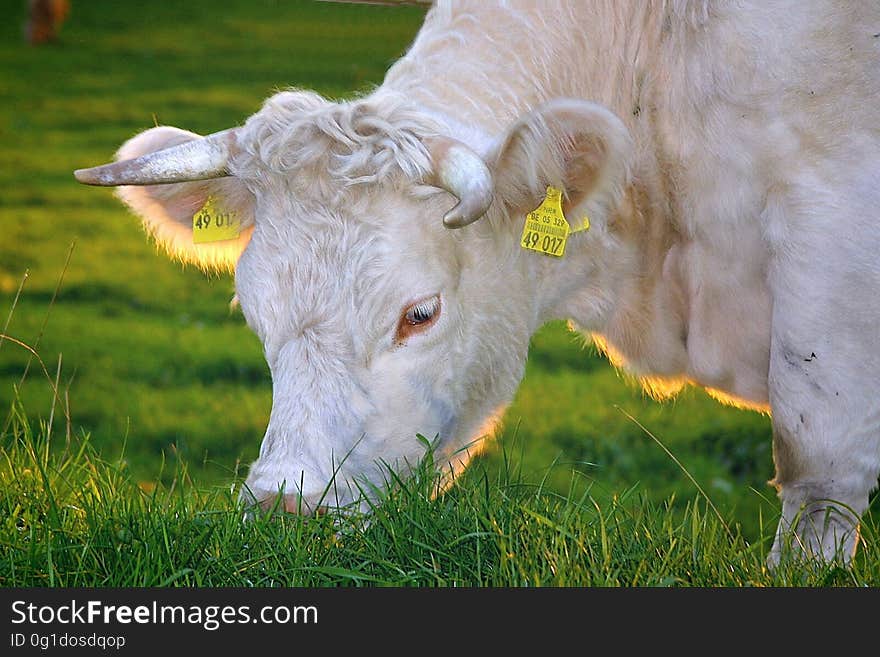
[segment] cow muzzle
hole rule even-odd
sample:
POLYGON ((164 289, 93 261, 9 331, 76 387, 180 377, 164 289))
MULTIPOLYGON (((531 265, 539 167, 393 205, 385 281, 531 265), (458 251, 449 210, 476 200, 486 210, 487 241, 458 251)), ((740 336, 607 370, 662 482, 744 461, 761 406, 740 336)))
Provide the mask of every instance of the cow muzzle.
POLYGON ((241 491, 240 500, 245 507, 248 517, 258 510, 267 513, 280 512, 306 516, 324 516, 332 507, 330 501, 326 499, 326 495, 302 495, 298 493, 291 493, 276 491, 263 491, 245 486, 241 491))

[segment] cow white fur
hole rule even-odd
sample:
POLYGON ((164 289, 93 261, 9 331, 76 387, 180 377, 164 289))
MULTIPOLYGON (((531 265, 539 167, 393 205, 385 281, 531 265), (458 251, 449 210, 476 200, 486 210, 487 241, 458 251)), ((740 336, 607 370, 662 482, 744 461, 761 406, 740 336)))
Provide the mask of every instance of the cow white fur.
MULTIPOLYGON (((880 470, 880 91, 880 4, 874 2, 717 0, 594 0, 491 3, 440 1, 430 12, 410 51, 390 69, 384 83, 366 96, 335 104, 305 90, 275 94, 237 133, 240 150, 230 163, 232 178, 120 189, 120 194, 171 253, 207 267, 235 267, 237 297, 249 325, 262 340, 273 380, 273 406, 265 438, 245 486, 253 498, 267 501, 283 490, 288 510, 351 505, 386 481, 389 467, 404 473, 427 449, 415 434, 436 438, 435 460, 453 472, 464 466, 513 396, 524 370, 530 336, 548 319, 567 318, 661 398, 693 382, 725 401, 772 413, 776 479, 783 512, 771 563, 793 542, 793 553, 849 561, 858 541, 858 517, 866 509, 880 470), (460 230, 447 230, 439 220, 455 200, 429 183, 432 163, 425 143, 438 136, 455 137, 482 156, 494 176, 494 202, 484 218, 460 230), (590 216, 592 229, 572 236, 561 260, 520 248, 524 216, 539 204, 548 183, 564 187, 569 217, 590 216), (210 193, 247 218, 239 241, 193 246, 190 219, 210 193), (403 341, 394 339, 401 315, 412 302, 438 295, 442 309, 431 327, 403 341)), ((125 143, 118 159, 133 158, 198 136, 160 126, 125 143)))

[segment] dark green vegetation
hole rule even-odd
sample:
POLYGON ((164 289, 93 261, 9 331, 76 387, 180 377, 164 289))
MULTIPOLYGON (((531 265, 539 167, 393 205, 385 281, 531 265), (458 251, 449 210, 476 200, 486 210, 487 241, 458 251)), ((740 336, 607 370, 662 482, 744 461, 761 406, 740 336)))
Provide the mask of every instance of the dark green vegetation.
POLYGON ((21 40, 24 2, 1 0, 0 46, 0 331, 35 349, 46 369, 20 343, 0 340, 0 585, 310 584, 387 582, 433 584, 843 584, 880 582, 874 519, 868 516, 865 548, 852 571, 792 569, 770 576, 761 567, 779 514, 774 492, 765 483, 772 475, 768 418, 724 407, 694 389, 663 405, 652 401, 558 323, 535 336, 527 374, 497 441, 453 490, 432 503, 429 478, 397 490, 368 527, 334 527, 328 518, 306 523, 293 517, 242 525, 232 489, 257 453, 271 404, 271 384, 258 341, 228 305, 233 289, 231 277, 210 277, 165 259, 108 190, 89 189, 75 184, 71 170, 107 161, 122 140, 158 122, 206 133, 241 123, 273 91, 291 85, 308 87, 341 98, 374 85, 415 35, 423 12, 416 8, 358 7, 268 0, 135 4, 96 0, 76 2, 59 44, 29 49, 21 40), (627 414, 641 422, 675 455, 717 508, 723 523, 679 466, 627 414), (52 382, 57 378, 59 395, 53 403, 52 382))

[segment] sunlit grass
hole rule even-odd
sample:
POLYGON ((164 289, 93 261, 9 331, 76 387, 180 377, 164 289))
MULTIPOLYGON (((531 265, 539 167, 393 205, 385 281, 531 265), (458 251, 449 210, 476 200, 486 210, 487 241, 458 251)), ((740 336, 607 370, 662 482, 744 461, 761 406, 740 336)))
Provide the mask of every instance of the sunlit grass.
POLYGON ((875 526, 865 527, 866 544, 851 570, 816 564, 789 565, 770 573, 763 565, 774 527, 766 526, 760 539, 749 543, 700 499, 691 497, 682 504, 652 503, 636 489, 625 490, 600 504, 589 491, 560 494, 527 479, 510 464, 491 474, 481 465, 469 471, 449 492, 434 500, 434 478, 427 462, 412 480, 396 482, 386 499, 376 506, 368 522, 360 517, 339 518, 331 515, 306 519, 289 514, 263 515, 245 523, 233 486, 197 489, 181 460, 168 463, 169 484, 138 484, 121 461, 105 462, 84 436, 53 436, 60 449, 50 448, 46 425, 35 433, 19 405, 0 455, 0 586, 323 586, 327 585, 668 586, 878 585, 880 578, 875 526))

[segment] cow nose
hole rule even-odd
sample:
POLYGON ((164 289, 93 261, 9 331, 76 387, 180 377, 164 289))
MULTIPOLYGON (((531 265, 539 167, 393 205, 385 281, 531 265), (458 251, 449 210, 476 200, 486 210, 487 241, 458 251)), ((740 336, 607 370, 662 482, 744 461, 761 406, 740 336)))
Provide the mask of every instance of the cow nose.
POLYGON ((256 491, 251 491, 249 497, 265 512, 278 511, 305 516, 323 516, 330 510, 316 498, 310 500, 308 496, 296 494, 261 493, 256 491))

